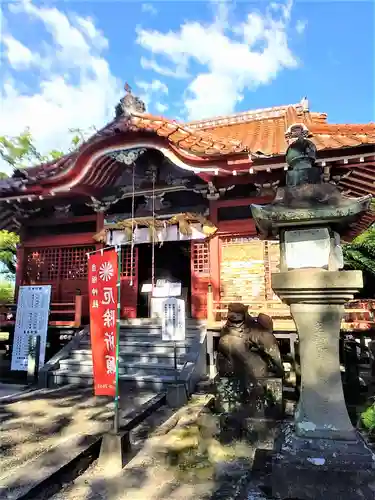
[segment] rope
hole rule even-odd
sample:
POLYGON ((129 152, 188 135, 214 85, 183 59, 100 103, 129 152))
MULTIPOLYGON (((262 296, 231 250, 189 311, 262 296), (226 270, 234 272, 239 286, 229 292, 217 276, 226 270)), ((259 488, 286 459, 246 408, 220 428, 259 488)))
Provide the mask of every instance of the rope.
POLYGON ((155 173, 153 173, 152 180, 152 217, 153 221, 152 226, 152 261, 151 265, 152 267, 152 294, 153 294, 155 283, 155 173))
POLYGON ((131 225, 132 232, 131 247, 130 268, 131 277, 130 278, 130 285, 132 288, 133 284, 134 264, 134 227, 135 205, 135 163, 133 163, 132 178, 132 202, 131 215, 132 227, 131 225))

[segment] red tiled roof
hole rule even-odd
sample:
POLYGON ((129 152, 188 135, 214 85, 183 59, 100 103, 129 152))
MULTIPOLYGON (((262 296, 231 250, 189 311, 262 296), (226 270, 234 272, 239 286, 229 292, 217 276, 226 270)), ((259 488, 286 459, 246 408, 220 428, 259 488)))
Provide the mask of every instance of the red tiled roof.
MULTIPOLYGON (((88 149, 93 148, 99 151, 110 141, 116 140, 118 144, 129 141, 129 147, 137 137, 153 141, 157 140, 185 159, 189 163, 203 169, 219 164, 225 174, 230 174, 234 169, 247 171, 249 167, 248 153, 256 168, 262 170, 269 157, 283 156, 287 148, 285 132, 294 123, 304 123, 311 133, 318 150, 337 150, 369 144, 375 145, 375 124, 327 124, 327 115, 323 113, 309 112, 306 99, 297 104, 261 109, 205 120, 185 124, 144 113, 135 113, 115 119, 95 134, 75 152, 66 155, 57 161, 27 169, 29 179, 25 181, 26 185, 41 185, 58 182, 69 174, 75 175, 85 162, 84 158, 88 149)), ((105 167, 108 171, 115 167, 115 160, 111 159, 111 166, 107 165, 108 159, 104 157, 95 162, 95 172, 105 163, 105 167)), ((359 176, 358 185, 362 190, 367 188, 367 183, 356 167, 359 176)), ((373 176, 372 170, 365 175, 373 176)), ((370 193, 374 187, 372 180, 370 193)), ((348 177, 343 184, 350 182, 348 177)))
POLYGON ((375 144, 375 123, 363 124, 330 124, 326 122, 327 115, 322 113, 315 113, 304 110, 300 104, 282 107, 272 108, 223 117, 217 119, 191 123, 189 127, 211 133, 214 138, 225 140, 234 139, 239 141, 252 152, 275 156, 285 154, 287 147, 285 139, 285 133, 289 126, 295 123, 304 123, 312 134, 311 140, 316 144, 318 150, 333 149, 358 146, 366 144, 375 144))
POLYGON ((188 125, 186 125, 160 117, 144 114, 134 114, 131 118, 131 126, 134 131, 142 131, 156 133, 158 136, 166 138, 169 142, 177 147, 195 154, 214 155, 220 155, 240 153, 249 150, 239 139, 227 137, 220 137, 216 136, 210 132, 191 129, 188 125))
POLYGON ((304 110, 301 104, 271 108, 211 119, 182 124, 168 119, 147 114, 133 114, 131 121, 132 130, 151 132, 168 139, 169 143, 177 147, 195 154, 214 155, 226 155, 246 152, 271 156, 284 155, 287 148, 285 133, 289 126, 295 123, 304 123, 312 134, 312 139, 318 150, 334 149, 346 147, 353 147, 368 144, 375 144, 375 123, 363 124, 330 124, 326 123, 327 115, 323 113, 315 113, 304 110))

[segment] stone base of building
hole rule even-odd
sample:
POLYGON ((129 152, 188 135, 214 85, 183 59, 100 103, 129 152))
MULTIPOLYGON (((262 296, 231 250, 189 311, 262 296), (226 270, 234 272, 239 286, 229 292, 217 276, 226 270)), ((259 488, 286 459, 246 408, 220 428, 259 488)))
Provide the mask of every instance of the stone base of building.
POLYGON ((375 496, 375 456, 365 443, 359 434, 356 441, 346 441, 340 440, 301 438, 295 435, 292 428, 288 427, 284 431, 279 442, 276 447, 276 452, 272 460, 272 474, 271 479, 272 495, 278 499, 319 500, 333 499, 338 500, 373 500, 375 496))

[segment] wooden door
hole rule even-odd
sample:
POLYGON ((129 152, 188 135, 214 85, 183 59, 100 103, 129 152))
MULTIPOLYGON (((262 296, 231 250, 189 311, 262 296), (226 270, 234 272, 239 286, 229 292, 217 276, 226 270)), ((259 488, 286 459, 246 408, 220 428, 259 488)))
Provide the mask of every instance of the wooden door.
POLYGON ((209 243, 204 241, 196 242, 192 241, 191 244, 191 313, 193 318, 200 319, 207 319, 207 300, 208 286, 210 282, 210 272, 209 249, 209 243))
POLYGON ((121 318, 137 318, 138 284, 138 248, 134 247, 132 256, 131 248, 127 246, 128 247, 122 247, 122 255, 121 253, 122 260, 120 297, 121 305, 121 318))

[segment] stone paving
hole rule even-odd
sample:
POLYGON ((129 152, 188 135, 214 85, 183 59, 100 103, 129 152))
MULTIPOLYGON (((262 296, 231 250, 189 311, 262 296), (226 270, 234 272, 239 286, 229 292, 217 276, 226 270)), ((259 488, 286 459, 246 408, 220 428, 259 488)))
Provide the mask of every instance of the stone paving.
POLYGON ((192 401, 174 415, 157 429, 143 445, 135 457, 126 465, 121 474, 116 474, 95 464, 91 467, 71 485, 49 500, 102 500, 106 499, 127 500, 230 500, 236 494, 236 488, 228 490, 221 488, 228 476, 233 476, 231 483, 242 488, 241 500, 267 500, 255 479, 249 483, 249 476, 241 486, 241 478, 245 476, 245 471, 251 469, 256 449, 260 447, 266 449, 272 448, 274 437, 272 432, 251 443, 245 440, 238 440, 226 445, 221 444, 215 436, 218 424, 217 419, 204 409, 204 396, 192 401), (230 471, 230 464, 236 464, 230 471), (237 465, 242 462, 242 467, 237 465))
MULTIPOLYGON (((13 402, 0 402, 0 483, 3 488, 12 481, 18 470, 22 470, 24 483, 27 479, 24 475, 33 475, 33 461, 55 449, 54 460, 58 462, 58 456, 61 446, 61 454, 64 447, 70 447, 70 443, 75 442, 87 435, 94 435, 102 433, 112 425, 113 413, 113 402, 107 398, 98 398, 93 396, 91 388, 80 388, 69 386, 54 391, 48 390, 34 393, 24 394, 20 400, 13 402)), ((152 394, 138 393, 128 393, 122 399, 122 411, 127 412, 151 398, 152 394)))
POLYGON ((0 401, 1 403, 1 398, 4 398, 18 394, 20 394, 27 390, 27 386, 23 385, 15 384, 0 383, 0 401))

